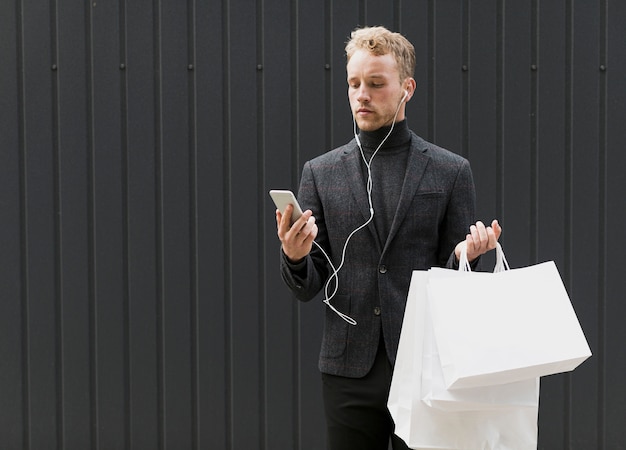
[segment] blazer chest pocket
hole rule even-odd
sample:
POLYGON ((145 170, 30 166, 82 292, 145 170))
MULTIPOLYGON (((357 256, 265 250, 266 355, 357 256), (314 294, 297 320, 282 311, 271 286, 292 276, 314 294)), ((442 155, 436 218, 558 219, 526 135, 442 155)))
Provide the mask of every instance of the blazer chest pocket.
POLYGON ((440 219, 446 211, 447 197, 445 193, 440 191, 426 191, 421 192, 414 196, 413 201, 409 210, 407 216, 412 221, 414 226, 423 227, 427 227, 430 233, 436 229, 440 219))
MULTIPOLYGON (((328 307, 325 306, 326 313, 320 356, 327 358, 337 358, 344 355, 346 348, 349 324, 328 307)), ((337 295, 329 301, 339 312, 350 315, 350 295, 337 295)))

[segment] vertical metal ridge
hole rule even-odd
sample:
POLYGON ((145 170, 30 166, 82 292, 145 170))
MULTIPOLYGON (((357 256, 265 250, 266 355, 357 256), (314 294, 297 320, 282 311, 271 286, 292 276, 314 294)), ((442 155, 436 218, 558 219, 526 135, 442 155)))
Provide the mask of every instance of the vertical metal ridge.
POLYGON ((429 74, 428 87, 428 136, 427 141, 436 142, 436 125, 435 121, 436 103, 436 84, 435 80, 436 72, 436 14, 436 0, 428 0, 428 13, 429 17, 428 26, 428 37, 429 41, 428 52, 428 70, 429 74))
POLYGON ((161 0, 152 0, 154 60, 154 124, 155 194, 156 262, 156 326, 157 352, 156 356, 157 372, 157 394, 158 446, 160 450, 166 450, 166 435, 167 419, 165 399, 166 382, 165 377, 165 316, 164 312, 165 302, 164 296, 165 272, 164 262, 163 198, 163 101, 162 91, 163 87, 161 36, 161 0))
POLYGON ((99 409, 98 386, 97 319, 96 276, 96 248, 95 225, 96 221, 95 176, 95 154, 94 73, 93 22, 93 15, 91 2, 85 2, 85 30, 86 66, 85 71, 87 75, 86 84, 86 115, 87 131, 86 129, 88 147, 87 156, 87 196, 88 262, 89 322, 90 381, 91 447, 95 450, 99 449, 99 409))
MULTIPOLYGON (((62 262, 63 258, 62 235, 61 229, 62 225, 62 204, 60 184, 61 174, 60 151, 61 153, 60 133, 59 70, 52 70, 51 75, 51 113, 53 181, 53 205, 54 215, 53 224, 55 265, 54 270, 54 316, 55 330, 54 343, 55 353, 54 357, 55 361, 56 413, 56 443, 58 448, 64 448, 64 387, 63 382, 64 378, 63 353, 63 283, 62 262)), ((50 0, 50 24, 51 64, 58 66, 59 49, 58 26, 58 9, 57 0, 50 0)))
POLYGON ((598 415, 596 423, 598 428, 598 448, 605 449, 606 437, 606 377, 607 333, 606 329, 607 301, 607 267, 608 243, 607 238, 609 231, 607 226, 609 222, 608 218, 607 155, 607 139, 608 132, 607 125, 608 107, 606 69, 607 63, 608 35, 608 0, 599 0, 600 16, 600 46, 599 53, 600 59, 599 63, 601 70, 599 74, 599 144, 599 215, 598 226, 599 252, 598 259, 599 263, 598 290, 598 346, 600 350, 597 355, 598 361, 598 415))
POLYGON ((367 19, 368 15, 367 6, 367 1, 365 0, 359 0, 358 5, 358 11, 357 15, 359 19, 360 24, 358 25, 362 26, 366 26, 368 25, 368 21, 367 19))
POLYGON ((292 46, 291 50, 292 72, 292 86, 291 95, 292 101, 291 116, 295 118, 292 129, 291 163, 291 185, 294 186, 298 184, 301 161, 300 154, 300 137, 301 129, 299 116, 300 104, 300 72, 299 68, 300 28, 299 18, 300 0, 292 0, 291 4, 292 12, 292 46))
POLYGON ((398 30, 396 31, 403 34, 407 34, 402 29, 401 27, 402 7, 402 0, 394 0, 393 5, 393 24, 394 30, 398 30))
MULTIPOLYGON (((267 310, 265 252, 265 240, 261 237, 265 236, 265 221, 260 220, 257 228, 258 236, 257 247, 258 253, 257 260, 259 275, 257 291, 260 295, 257 321, 258 325, 258 361, 259 385, 258 389, 259 401, 259 416, 258 420, 259 444, 259 450, 265 450, 268 446, 268 439, 267 382, 267 323, 266 318, 267 310)), ((264 164, 266 154, 265 117, 265 70, 257 70, 256 86, 257 120, 256 134, 257 146, 257 195, 256 204, 262 206, 265 202, 265 181, 266 177, 264 164)), ((264 16, 265 12, 264 0, 256 0, 256 51, 257 65, 264 66, 265 60, 265 44, 264 40, 265 26, 264 16)))
MULTIPOLYGON (((564 241, 565 278, 568 285, 573 289, 573 266, 572 262, 573 252, 573 180, 573 103, 574 63, 573 59, 574 45, 574 25, 573 0, 565 0, 565 77, 564 88, 565 100, 564 147, 565 151, 564 186, 564 241)), ((571 374, 565 374, 564 379, 564 406, 563 410, 564 416, 564 428, 563 432, 564 448, 570 448, 572 425, 572 391, 571 374)))
MULTIPOLYGON (((291 0, 291 56, 291 116, 293 120, 291 136, 291 178, 293 187, 297 185, 300 162, 300 125, 299 114, 300 98, 299 93, 300 83, 299 58, 300 38, 299 34, 300 30, 299 14, 300 8, 300 0, 291 0)), ((294 450, 299 450, 301 446, 302 426, 302 404, 301 400, 302 384, 301 379, 302 375, 301 371, 300 330, 300 308, 291 301, 291 319, 293 368, 292 372, 293 392, 292 414, 293 420, 293 432, 292 441, 294 450)))
MULTIPOLYGON (((538 106, 539 102, 538 85, 538 73, 536 69, 531 71, 530 82, 530 161, 531 168, 530 193, 530 260, 534 262, 538 261, 539 247, 539 170, 538 141, 538 120, 539 113, 538 106)), ((530 37, 531 67, 538 67, 539 39, 539 0, 531 0, 531 24, 530 37)))
POLYGON ((564 208, 565 206, 564 240, 566 273, 568 278, 568 283, 572 281, 571 267, 572 245, 571 239, 572 209, 572 176, 573 169, 572 165, 573 161, 572 155, 573 135, 573 35, 573 19, 572 0, 566 0, 565 27, 565 53, 564 96, 564 145, 565 155, 564 164, 565 180, 565 189, 564 208))
POLYGON ((469 68, 470 48, 470 0, 462 0, 462 52, 462 96, 461 100, 462 104, 461 119, 462 134, 461 139, 461 155, 469 159, 470 143, 470 74, 469 68))
POLYGON ((25 85, 24 60, 25 56, 24 39, 23 4, 22 0, 16 0, 16 76, 18 91, 17 108, 18 123, 19 169, 20 244, 21 259, 20 264, 20 296, 21 308, 20 312, 21 328, 21 357, 22 385, 21 389, 22 401, 22 444, 25 449, 30 449, 30 410, 31 397, 30 384, 30 368, 29 309, 29 245, 27 229, 28 225, 27 200, 27 165, 26 150, 25 85))
POLYGON ((505 97, 506 81, 504 76, 506 63, 505 48, 506 39, 505 16, 506 0, 498 0, 496 8, 496 65, 495 69, 496 75, 495 122, 496 120, 495 141, 496 147, 495 166, 495 179, 496 187, 495 191, 496 213, 496 217, 502 217, 504 209, 504 167, 505 159, 504 146, 505 112, 505 105, 506 101, 505 97))
POLYGON ((231 191, 232 163, 231 152, 232 148, 231 87, 230 79, 231 73, 231 60, 230 56, 231 46, 230 34, 231 30, 230 18, 230 0, 222 0, 223 46, 222 60, 223 74, 223 121, 224 131, 223 164, 223 195, 224 215, 223 219, 224 239, 224 336, 225 360, 224 364, 225 388, 225 438, 226 450, 233 449, 234 436, 233 382, 232 378, 233 372, 233 359, 232 319, 233 315, 232 306, 232 231, 231 227, 232 219, 232 200, 231 191))
POLYGON ((126 0, 119 0, 119 26, 120 34, 119 38, 120 58, 120 128, 121 187, 122 193, 121 199, 122 203, 122 252, 124 256, 122 260, 123 322, 122 327, 124 380, 123 393, 124 409, 123 414, 124 442, 127 449, 132 447, 132 430, 131 373, 130 327, 131 307, 130 276, 130 261, 131 257, 130 246, 130 217, 131 213, 130 208, 129 190, 130 178, 129 170, 128 95, 128 81, 126 69, 127 63, 127 33, 126 0))
POLYGON ((332 74, 334 70, 333 63, 333 0, 325 0, 325 24, 327 25, 326 32, 326 46, 325 51, 326 59, 326 63, 329 70, 326 71, 326 108, 325 115, 326 119, 325 124, 325 129, 327 130, 326 141, 326 148, 328 149, 332 148, 334 129, 333 125, 334 121, 333 92, 332 74))
POLYGON ((189 252, 190 256, 190 324, 191 368, 190 372, 191 394, 191 441, 192 449, 197 450, 200 446, 200 437, 199 433, 201 428, 200 419, 199 354, 200 342, 199 329, 199 287, 198 222, 198 172, 197 97, 196 52, 196 5, 195 0, 187 0, 187 33, 188 69, 188 95, 189 175, 189 210, 190 218, 189 222, 190 244, 189 252))
POLYGON ((164 244, 163 207, 163 116, 162 93, 162 59, 161 36, 161 0, 153 0, 153 31, 154 89, 154 102, 155 114, 154 118, 155 148, 155 208, 156 284, 156 302, 155 306, 156 320, 156 350, 157 392, 158 448, 162 450, 166 449, 166 409, 165 394, 166 384, 165 375, 164 322, 165 318, 164 311, 164 278, 165 274, 164 265, 164 244))

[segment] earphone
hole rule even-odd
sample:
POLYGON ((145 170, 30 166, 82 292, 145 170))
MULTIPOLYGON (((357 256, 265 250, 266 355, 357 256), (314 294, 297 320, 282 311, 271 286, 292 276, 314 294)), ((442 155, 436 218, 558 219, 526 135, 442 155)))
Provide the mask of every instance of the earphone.
POLYGON ((357 325, 357 322, 351 317, 337 310, 330 302, 332 298, 337 294, 339 284, 338 275, 345 262, 345 256, 348 244, 353 235, 370 224, 374 217, 374 210, 372 196, 373 181, 372 180, 371 165, 374 158, 378 152, 382 147, 393 131, 398 113, 402 104, 410 93, 405 88, 404 95, 397 106, 390 129, 367 162, 357 131, 356 120, 353 113, 353 131, 355 140, 360 151, 361 157, 367 169, 368 176, 366 186, 370 215, 366 222, 359 226, 350 233, 346 239, 341 254, 341 260, 339 265, 336 269, 329 256, 316 241, 312 241, 321 251, 330 265, 332 272, 325 284, 324 291, 324 298, 323 302, 340 317, 351 325, 357 325), (335 282, 333 291, 329 295, 329 287, 334 278, 335 282))

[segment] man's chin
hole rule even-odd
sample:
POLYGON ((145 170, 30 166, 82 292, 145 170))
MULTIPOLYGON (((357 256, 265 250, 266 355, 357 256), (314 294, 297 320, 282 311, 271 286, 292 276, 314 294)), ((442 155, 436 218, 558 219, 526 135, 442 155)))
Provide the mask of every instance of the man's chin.
POLYGON ((380 124, 367 121, 360 120, 362 121, 357 120, 356 122, 359 129, 366 132, 370 131, 374 131, 380 128, 380 124))

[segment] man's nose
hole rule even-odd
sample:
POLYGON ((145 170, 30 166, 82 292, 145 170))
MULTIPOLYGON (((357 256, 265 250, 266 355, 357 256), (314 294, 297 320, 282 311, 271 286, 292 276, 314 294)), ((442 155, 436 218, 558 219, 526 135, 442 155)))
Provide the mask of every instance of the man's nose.
POLYGON ((366 86, 362 85, 358 88, 356 99, 360 102, 369 101, 369 91, 366 86))

